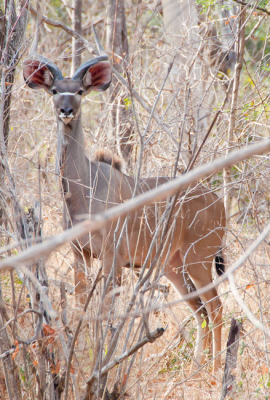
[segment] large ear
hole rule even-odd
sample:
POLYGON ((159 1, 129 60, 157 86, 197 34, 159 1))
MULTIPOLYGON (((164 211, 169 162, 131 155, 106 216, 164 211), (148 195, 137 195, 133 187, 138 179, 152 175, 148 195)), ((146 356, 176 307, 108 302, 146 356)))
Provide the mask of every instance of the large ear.
POLYGON ((96 91, 105 91, 110 85, 112 72, 111 63, 107 61, 101 61, 89 67, 86 71, 83 78, 83 84, 86 89, 87 93, 93 90, 96 91))
POLYGON ((41 63, 39 60, 29 59, 25 61, 24 60, 23 69, 23 75, 27 85, 31 88, 34 89, 44 88, 47 92, 53 83, 54 79, 54 78, 47 65, 41 63))

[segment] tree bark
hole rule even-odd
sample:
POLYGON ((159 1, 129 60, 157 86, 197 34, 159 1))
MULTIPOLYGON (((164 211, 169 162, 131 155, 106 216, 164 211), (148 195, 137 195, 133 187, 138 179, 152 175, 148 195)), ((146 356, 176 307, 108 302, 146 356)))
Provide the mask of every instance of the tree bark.
MULTIPOLYGON (((20 381, 18 372, 14 359, 13 361, 9 355, 2 360, 2 362, 5 378, 5 385, 10 399, 19 400, 22 398, 21 392, 20 381)), ((4 328, 4 324, 9 320, 6 309, 4 300, 2 296, 1 281, 0 284, 0 354, 4 353, 11 348, 11 342, 6 328, 4 328)))
POLYGON ((19 53, 23 40, 27 22, 28 10, 28 1, 24 0, 20 2, 20 13, 17 17, 15 4, 14 0, 7 0, 3 20, 1 27, 0 41, 2 42, 1 63, 7 70, 5 81, 6 90, 4 102, 4 117, 3 126, 5 142, 7 145, 9 133, 10 117, 11 94, 13 86, 16 64, 19 58, 19 53))
MULTIPOLYGON (((112 55, 112 59, 113 67, 120 73, 125 72, 128 59, 128 44, 124 0, 107 0, 107 49, 112 55)), ((124 89, 119 86, 118 81, 114 75, 110 89, 110 100, 113 105, 112 114, 112 127, 115 134, 118 147, 118 151, 123 158, 127 161, 129 161, 129 157, 132 150, 132 145, 129 143, 133 133, 133 127, 131 115, 131 111, 125 106, 124 99, 130 95, 125 88, 124 93, 120 94, 120 91, 124 89)))
POLYGON ((233 318, 231 322, 230 332, 229 332, 227 344, 227 349, 225 366, 222 384, 222 388, 220 400, 224 400, 228 394, 232 396, 233 391, 236 377, 230 373, 236 369, 237 363, 237 355, 239 344, 239 340, 241 328, 241 324, 233 318))
MULTIPOLYGON (((14 0, 7 0, 5 4, 5 9, 0 7, 0 63, 3 66, 1 80, 1 92, 0 133, 0 178, 2 193, 6 193, 5 180, 5 166, 4 161, 6 158, 6 147, 8 142, 10 122, 10 117, 11 95, 13 86, 16 64, 19 57, 19 53, 25 33, 28 13, 28 1, 24 0, 20 2, 20 15, 16 16, 16 10, 14 0)), ((0 199, 0 227, 4 221, 4 203, 5 199, 0 199)))
MULTIPOLYGON (((78 40, 73 37, 72 40, 72 60, 71 75, 72 77, 74 73, 81 64, 81 55, 83 46, 82 42, 78 40)), ((81 35, 82 33, 82 0, 73 0, 73 28, 77 33, 81 35)))
POLYGON ((173 101, 171 108, 171 112, 174 116, 171 126, 177 137, 180 130, 183 134, 179 140, 179 156, 186 167, 195 151, 198 140, 203 137, 207 126, 205 117, 201 119, 202 115, 207 113, 200 102, 203 97, 203 87, 201 79, 202 74, 201 61, 199 54, 202 46, 199 33, 197 9, 193 0, 180 1, 176 0, 162 0, 164 23, 164 29, 166 41, 169 45, 169 50, 167 58, 168 63, 173 62, 169 79, 171 83, 171 95, 167 102, 173 101), (182 121, 181 109, 189 108, 188 114, 182 121), (186 103, 189 97, 189 104, 186 103))
MULTIPOLYGON (((237 61, 235 67, 232 95, 229 125, 227 141, 227 145, 226 154, 228 155, 233 148, 234 134, 236 121, 237 109, 239 87, 244 55, 245 43, 245 34, 246 12, 246 8, 243 8, 239 18, 239 31, 237 45, 237 61)), ((223 174, 225 191, 224 196, 224 202, 227 219, 230 217, 230 210, 231 202, 229 190, 229 185, 231 181, 231 169, 225 168, 223 174)))

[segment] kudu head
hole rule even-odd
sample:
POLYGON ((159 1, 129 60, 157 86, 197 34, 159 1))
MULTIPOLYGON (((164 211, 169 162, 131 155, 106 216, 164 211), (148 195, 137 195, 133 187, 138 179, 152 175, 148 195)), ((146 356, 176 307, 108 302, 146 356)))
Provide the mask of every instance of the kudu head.
POLYGON ((99 54, 100 55, 87 61, 79 67, 72 78, 64 78, 61 72, 55 64, 48 59, 36 54, 25 61, 23 67, 23 72, 24 78, 28 86, 33 89, 43 89, 52 96, 55 108, 57 118, 67 125, 72 121, 77 119, 80 114, 81 99, 91 91, 103 91, 107 89, 111 82, 111 65, 95 34, 99 54))

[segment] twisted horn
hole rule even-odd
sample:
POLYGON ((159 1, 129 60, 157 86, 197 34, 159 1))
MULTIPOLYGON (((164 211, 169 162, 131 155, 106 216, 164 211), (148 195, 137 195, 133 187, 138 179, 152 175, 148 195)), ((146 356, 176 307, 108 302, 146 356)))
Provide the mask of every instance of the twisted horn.
POLYGON ((96 46, 97 46, 99 56, 107 56, 107 60, 108 58, 108 56, 101 44, 97 35, 94 25, 92 25, 92 29, 94 34, 96 46))
POLYGON ((41 68, 44 64, 47 67, 55 79, 59 80, 63 80, 64 79, 62 73, 58 67, 52 61, 47 58, 36 53, 35 53, 31 55, 30 55, 28 59, 26 61, 32 60, 34 61, 38 61, 40 62, 40 66, 41 68))
POLYGON ((99 40, 95 29, 93 24, 92 28, 94 33, 95 39, 95 40, 99 56, 98 56, 87 61, 80 66, 75 72, 73 78, 72 76, 72 80, 82 80, 87 70, 92 66, 102 61, 108 61, 108 56, 104 49, 103 48, 99 40))

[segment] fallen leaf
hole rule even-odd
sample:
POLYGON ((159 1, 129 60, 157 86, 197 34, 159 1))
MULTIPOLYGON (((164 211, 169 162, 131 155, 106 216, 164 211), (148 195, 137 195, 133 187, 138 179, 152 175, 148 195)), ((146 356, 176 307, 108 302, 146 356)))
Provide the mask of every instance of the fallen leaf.
POLYGON ((43 330, 44 334, 47 338, 47 343, 52 344, 55 340, 56 331, 48 325, 44 324, 43 325, 43 330))
POLYGON ((247 290, 254 286, 254 284, 250 284, 246 286, 246 290, 247 290))
POLYGON ((225 22, 225 25, 228 25, 230 21, 230 19, 237 18, 237 16, 235 15, 230 16, 225 22))
POLYGON ((128 375, 126 374, 124 374, 123 383, 122 381, 122 386, 124 386, 126 384, 127 378, 128 375))
POLYGON ((263 366, 262 364, 261 370, 263 375, 267 374, 269 370, 268 366, 264 364, 263 366))
POLYGON ((137 378, 141 376, 142 375, 142 371, 140 369, 137 374, 137 378))
POLYGON ((16 345, 14 353, 12 355, 11 359, 14 360, 19 350, 19 344, 17 340, 15 342, 15 347, 16 345))
POLYGON ((48 325, 44 324, 43 325, 43 331, 45 336, 48 336, 53 335, 57 332, 55 330, 48 325))

